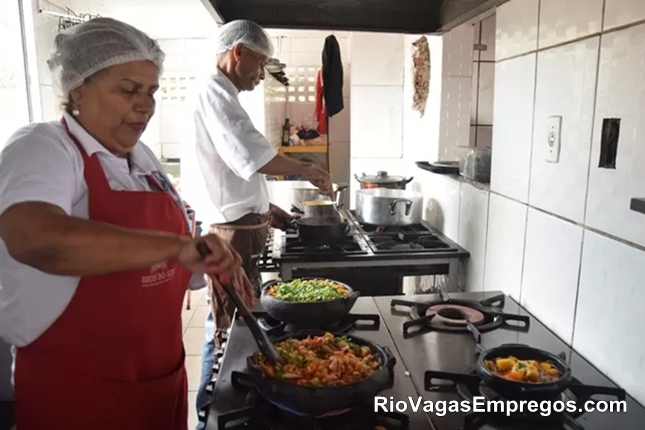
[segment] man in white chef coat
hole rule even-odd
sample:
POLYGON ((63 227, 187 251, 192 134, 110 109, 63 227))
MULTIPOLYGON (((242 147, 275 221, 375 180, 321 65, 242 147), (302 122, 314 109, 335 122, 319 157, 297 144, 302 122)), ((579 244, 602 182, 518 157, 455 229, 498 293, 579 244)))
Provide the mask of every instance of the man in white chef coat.
MULTIPOLYGON (((193 115, 194 134, 185 141, 182 149, 181 166, 182 191, 195 210, 197 218, 205 224, 205 231, 217 234, 230 241, 242 258, 244 268, 249 278, 255 285, 255 296, 259 295, 260 276, 257 270, 257 261, 265 246, 269 227, 283 228, 293 219, 290 215, 270 203, 265 175, 300 175, 321 189, 324 194, 332 195, 332 182, 329 174, 314 165, 279 155, 272 145, 254 126, 249 116, 239 102, 238 96, 241 91, 251 91, 264 79, 266 63, 273 54, 273 46, 267 33, 252 21, 238 20, 229 23, 220 28, 217 40, 217 67, 196 97, 193 115)), ((215 344, 219 344, 221 334, 229 328, 234 308, 225 295, 220 294, 209 280, 209 294, 211 313, 207 316, 201 385, 197 400, 197 411, 209 403, 204 389, 211 378, 215 344)))

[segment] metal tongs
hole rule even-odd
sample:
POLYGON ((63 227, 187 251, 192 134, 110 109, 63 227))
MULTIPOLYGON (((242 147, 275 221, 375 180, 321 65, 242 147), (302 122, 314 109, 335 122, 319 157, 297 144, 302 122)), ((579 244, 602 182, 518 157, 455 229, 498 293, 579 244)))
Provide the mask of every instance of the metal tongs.
MULTIPOLYGON (((219 277, 220 283, 225 292, 233 302, 237 308, 245 322, 248 326, 260 350, 270 364, 275 364, 283 362, 282 357, 276 349, 273 343, 269 338, 264 330, 262 330, 257 321, 229 281, 226 277, 219 277)), ((204 242, 198 242, 196 246, 199 253, 202 258, 206 258, 212 252, 204 242)))

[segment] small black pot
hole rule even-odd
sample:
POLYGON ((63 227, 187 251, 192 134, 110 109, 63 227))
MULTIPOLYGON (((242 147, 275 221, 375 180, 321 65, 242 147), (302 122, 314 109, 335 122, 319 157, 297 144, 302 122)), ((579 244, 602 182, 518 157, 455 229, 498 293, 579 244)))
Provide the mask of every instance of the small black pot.
MULTIPOLYGON (((268 294, 268 289, 285 281, 272 280, 262 284, 260 301, 266 312, 273 318, 279 321, 289 324, 293 324, 301 328, 316 329, 323 329, 337 322, 350 312, 360 294, 359 292, 354 290, 346 284, 331 280, 336 283, 347 289, 349 293, 341 298, 332 300, 317 302, 290 302, 277 299, 268 294)), ((300 278, 304 280, 319 279, 322 278, 300 278)))
MULTIPOLYGON (((257 389, 261 396, 266 399, 312 417, 318 417, 328 413, 364 404, 384 390, 392 388, 394 384, 394 370, 396 359, 389 348, 378 345, 365 339, 340 333, 333 336, 346 336, 352 342, 358 345, 369 347, 382 363, 382 367, 369 378, 349 385, 337 387, 322 387, 300 386, 280 378, 265 377, 257 366, 258 362, 258 352, 247 358, 248 374, 248 382, 257 389)), ((326 333, 322 331, 302 331, 293 335, 289 335, 276 339, 274 344, 289 339, 303 339, 309 336, 321 336, 326 333)))
POLYGON ((546 351, 519 344, 506 344, 481 353, 477 362, 476 372, 483 382, 503 397, 509 399, 532 399, 536 398, 543 399, 558 395, 568 388, 571 382, 572 376, 571 370, 567 363, 560 357, 546 351), (559 370, 562 376, 558 379, 549 383, 531 383, 509 380, 495 375, 486 367, 484 360, 494 360, 499 357, 503 357, 514 356, 521 360, 527 360, 548 361, 559 370))
POLYGON ((297 219, 294 223, 297 230, 299 238, 304 245, 313 247, 339 245, 345 242, 348 236, 350 227, 348 222, 339 216, 333 217, 310 217, 297 219))

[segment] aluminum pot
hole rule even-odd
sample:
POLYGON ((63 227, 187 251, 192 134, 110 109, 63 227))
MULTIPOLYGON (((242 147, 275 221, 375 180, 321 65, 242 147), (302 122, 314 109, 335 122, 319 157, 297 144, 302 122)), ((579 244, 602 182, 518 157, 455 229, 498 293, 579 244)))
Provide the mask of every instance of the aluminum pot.
POLYGON ((398 190, 379 188, 372 189, 362 189, 356 191, 356 218, 362 223, 380 226, 397 226, 419 224, 422 220, 423 195, 419 192, 403 190, 398 190))
POLYGON ((361 176, 355 175, 355 179, 360 183, 361 189, 384 188, 405 190, 408 183, 412 181, 414 177, 392 176, 385 171, 380 171, 375 175, 367 175, 363 172, 361 176))
MULTIPOLYGON (((330 198, 321 194, 319 189, 308 181, 267 181, 269 196, 270 201, 285 211, 290 212, 294 206, 302 210, 304 202, 318 200, 330 200, 330 198)), ((347 184, 338 185, 333 183, 333 188, 335 192, 340 192, 347 184)))

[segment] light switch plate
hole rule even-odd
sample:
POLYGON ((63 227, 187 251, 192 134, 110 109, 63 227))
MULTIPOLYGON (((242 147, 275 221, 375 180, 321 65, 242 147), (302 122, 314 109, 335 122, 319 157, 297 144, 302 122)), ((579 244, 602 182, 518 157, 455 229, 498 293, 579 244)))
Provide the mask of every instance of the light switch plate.
POLYGON ((547 137, 546 141, 547 145, 547 150, 546 161, 552 163, 558 163, 560 154, 561 142, 561 134, 562 116, 550 116, 547 121, 547 137))

